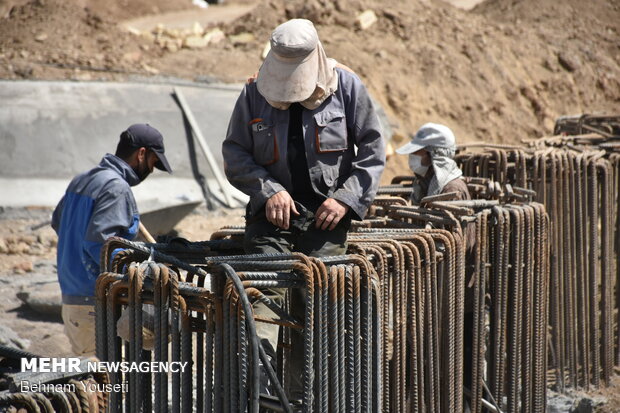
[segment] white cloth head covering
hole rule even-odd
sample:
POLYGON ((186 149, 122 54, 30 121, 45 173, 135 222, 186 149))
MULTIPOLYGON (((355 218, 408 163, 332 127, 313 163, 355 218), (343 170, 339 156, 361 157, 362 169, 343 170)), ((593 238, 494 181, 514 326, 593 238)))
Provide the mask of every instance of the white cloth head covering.
POLYGON ((455 155, 455 147, 451 148, 427 147, 431 157, 432 165, 434 170, 434 174, 429 184, 427 196, 436 195, 440 194, 447 183, 462 176, 462 172, 453 159, 455 155))
POLYGON ((456 147, 455 137, 452 131, 447 126, 434 123, 426 123, 416 132, 411 141, 395 151, 400 154, 410 154, 422 149, 428 151, 431 158, 432 165, 434 172, 429 184, 426 196, 430 196, 440 194, 446 184, 453 180, 462 176, 462 172, 453 159, 455 155, 456 147))
POLYGON ((315 28, 311 21, 304 19, 292 19, 278 26, 272 33, 270 40, 271 48, 258 73, 257 82, 258 91, 271 105, 279 109, 287 109, 291 102, 299 102, 309 109, 314 109, 338 89, 338 77, 335 69, 337 62, 333 59, 328 59, 320 42, 315 28))

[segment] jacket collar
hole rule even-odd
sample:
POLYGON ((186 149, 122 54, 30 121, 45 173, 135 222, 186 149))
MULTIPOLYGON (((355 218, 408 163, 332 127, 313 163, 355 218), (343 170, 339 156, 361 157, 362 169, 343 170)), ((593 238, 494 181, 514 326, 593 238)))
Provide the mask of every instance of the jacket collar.
POLYGON ((102 159, 99 166, 106 169, 110 169, 118 173, 130 186, 134 186, 140 183, 140 180, 135 171, 125 161, 118 157, 112 154, 107 153, 102 159))

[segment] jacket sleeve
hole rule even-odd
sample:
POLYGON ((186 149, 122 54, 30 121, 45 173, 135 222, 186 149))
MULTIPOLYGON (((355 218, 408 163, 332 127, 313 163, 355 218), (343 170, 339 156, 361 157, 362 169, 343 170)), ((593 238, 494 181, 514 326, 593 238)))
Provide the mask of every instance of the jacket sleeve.
POLYGON ((93 262, 98 264, 100 261, 100 255, 103 244, 107 239, 113 236, 119 236, 130 240, 134 238, 138 231, 139 221, 139 217, 134 207, 134 202, 130 187, 125 187, 115 186, 114 181, 110 181, 102 190, 98 196, 94 205, 90 221, 85 235, 83 248, 93 262))
POLYGON ((249 88, 257 86, 250 84, 244 87, 235 105, 229 124, 227 134, 222 147, 225 173, 230 183, 235 187, 250 197, 251 210, 255 212, 273 195, 285 189, 265 168, 257 164, 253 155, 253 142, 251 128, 251 122, 254 117, 251 109, 249 88))
POLYGON ((386 160, 385 149, 385 143, 381 133, 380 124, 369 95, 364 84, 353 74, 343 86, 350 90, 344 92, 348 99, 345 103, 346 117, 352 120, 352 124, 348 125, 358 150, 352 162, 351 172, 346 180, 333 194, 334 198, 350 206, 360 220, 364 218, 369 207, 375 197, 386 160))

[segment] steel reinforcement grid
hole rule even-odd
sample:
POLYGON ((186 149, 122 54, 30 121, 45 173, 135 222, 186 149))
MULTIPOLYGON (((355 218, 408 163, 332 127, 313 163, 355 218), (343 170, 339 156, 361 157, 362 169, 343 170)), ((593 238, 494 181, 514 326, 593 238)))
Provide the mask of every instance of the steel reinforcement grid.
MULTIPOLYGON (((201 252, 190 258, 185 252, 185 261, 154 250, 151 258, 167 265, 153 261, 134 262, 137 255, 143 260, 149 251, 142 246, 117 239, 110 242, 108 248, 125 248, 114 259, 111 272, 102 275, 98 283, 97 324, 98 352, 101 359, 136 361, 148 360, 189 362, 192 368, 182 373, 146 375, 110 373, 111 383, 129 381, 128 395, 110 395, 110 411, 154 411, 258 411, 259 406, 279 411, 291 411, 299 404, 306 411, 344 410, 349 411, 378 411, 380 405, 378 371, 380 363, 379 290, 377 274, 367 260, 355 255, 317 259, 298 254, 279 255, 206 256, 201 252), (287 357, 290 347, 288 338, 292 329, 303 331, 303 367, 301 371, 304 397, 292 404, 288 399, 288 367, 293 360, 287 357), (279 288, 300 291, 306 304, 304 318, 296 319, 283 305, 272 300, 260 290, 279 288), (268 357, 256 333, 257 323, 274 323, 283 327, 278 364, 268 357), (142 340, 144 303, 153 304, 155 343, 153 351, 144 350, 142 340), (125 343, 116 336, 116 321, 124 304, 130 313, 131 337, 125 343), (254 319, 250 301, 261 301, 268 305, 275 315, 273 319, 254 319), (261 388, 261 373, 268 377, 269 389, 261 388), (186 272, 184 283, 178 279, 181 272, 186 272), (127 270, 122 274, 115 272, 122 266, 127 270)), ((203 244, 213 248, 216 242, 203 244)))
POLYGON ((456 158, 466 175, 488 177, 504 183, 526 187, 537 192, 535 199, 546 206, 551 222, 550 318, 549 323, 551 338, 549 384, 557 389, 597 387, 608 383, 613 373, 613 366, 620 363, 620 337, 618 333, 620 294, 618 283, 620 232, 618 214, 620 175, 620 154, 616 152, 620 148, 615 141, 597 135, 556 137, 532 141, 528 147, 501 148, 491 147, 465 148, 456 158))
POLYGON ((427 226, 429 221, 438 226, 459 219, 466 239, 465 302, 465 332, 472 350, 464 352, 463 368, 467 377, 465 391, 469 399, 471 411, 506 411, 543 412, 546 406, 547 335, 549 258, 549 220, 543 205, 529 201, 534 191, 479 178, 465 178, 474 199, 467 201, 446 201, 458 195, 454 193, 424 198, 420 204, 426 208, 404 206, 411 193, 411 177, 396 177, 392 185, 380 188, 375 215, 384 216, 384 223, 379 219, 369 220, 372 226, 379 227, 383 225, 398 226, 400 221, 427 226), (393 201, 395 196, 404 197, 395 205, 393 201))
POLYGON ((487 180, 481 180, 494 191, 479 192, 479 199, 464 204, 442 198, 427 199, 423 207, 411 207, 403 197, 378 197, 367 220, 355 225, 349 237, 348 256, 313 258, 300 254, 242 255, 243 228, 225 228, 212 235, 212 240, 195 243, 179 240, 166 244, 139 244, 116 238, 109 240, 101 254, 104 271, 97 282, 97 356, 106 361, 176 361, 190 363, 186 371, 166 373, 110 372, 110 383, 129 383, 129 392, 109 394, 109 411, 237 412, 241 411, 370 412, 462 412, 467 401, 472 411, 544 412, 545 394, 548 255, 548 217, 542 205, 530 201, 531 191, 502 187, 487 180), (267 325, 280 326, 276 354, 270 354, 257 332, 267 325), (124 313, 131 327, 129 337, 118 337, 118 321, 124 313), (271 310, 271 316, 257 315, 252 308, 260 302, 271 310), (269 292, 275 288, 287 291, 286 300, 276 300, 269 292), (302 314, 293 310, 292 302, 297 299, 306 304, 302 314), (303 383, 301 394, 292 392, 292 381, 303 383), (468 245, 464 233, 474 233, 474 245, 468 245))

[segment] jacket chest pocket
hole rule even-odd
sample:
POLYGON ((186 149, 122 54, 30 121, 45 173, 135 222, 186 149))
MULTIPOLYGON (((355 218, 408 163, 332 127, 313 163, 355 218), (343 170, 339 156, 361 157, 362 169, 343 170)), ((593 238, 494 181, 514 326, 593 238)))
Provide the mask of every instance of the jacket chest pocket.
POLYGON ((278 161, 279 157, 279 153, 277 141, 275 125, 267 120, 258 118, 251 121, 249 125, 250 126, 253 140, 253 155, 256 163, 262 166, 268 166, 278 161))
POLYGON ((348 147, 346 120, 344 113, 340 111, 328 111, 315 114, 314 117, 316 124, 316 150, 319 153, 334 152, 340 152, 345 151, 348 147))

